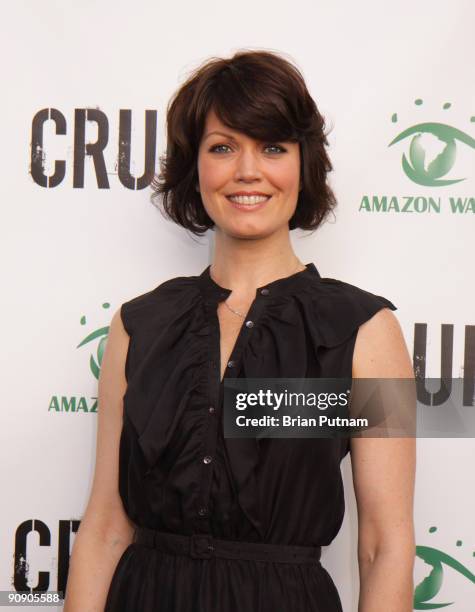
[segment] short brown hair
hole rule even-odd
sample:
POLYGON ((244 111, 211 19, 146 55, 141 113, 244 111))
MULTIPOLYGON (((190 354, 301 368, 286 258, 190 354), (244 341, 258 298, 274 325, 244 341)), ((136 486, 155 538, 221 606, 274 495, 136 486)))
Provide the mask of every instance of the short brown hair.
POLYGON ((301 186, 295 212, 289 222, 289 229, 316 230, 336 204, 335 195, 327 183, 327 175, 333 168, 325 148, 328 144, 324 120, 308 91, 303 77, 298 68, 275 52, 239 50, 230 59, 213 57, 198 67, 172 97, 167 108, 167 154, 160 157, 160 174, 152 180, 152 202, 161 195, 163 209, 167 217, 199 236, 215 225, 202 204, 200 193, 194 188, 198 181, 197 161, 198 151, 208 112, 213 109, 222 123, 255 139, 262 141, 299 141, 301 157, 301 186))

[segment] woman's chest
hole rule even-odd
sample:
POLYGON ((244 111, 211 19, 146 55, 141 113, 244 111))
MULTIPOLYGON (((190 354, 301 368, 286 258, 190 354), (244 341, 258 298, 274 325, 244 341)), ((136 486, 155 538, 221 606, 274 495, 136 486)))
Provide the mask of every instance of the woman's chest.
POLYGON ((223 306, 222 308, 218 308, 217 313, 219 329, 220 370, 220 380, 222 380, 226 371, 228 363, 235 347, 243 325, 244 319, 240 317, 223 306))

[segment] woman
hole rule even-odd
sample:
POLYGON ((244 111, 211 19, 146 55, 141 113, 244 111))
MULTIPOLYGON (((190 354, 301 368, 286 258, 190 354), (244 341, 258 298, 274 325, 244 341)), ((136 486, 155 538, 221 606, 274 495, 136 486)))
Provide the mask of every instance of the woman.
POLYGON ((224 438, 221 422, 224 378, 413 377, 410 359, 391 301, 344 282, 321 277, 314 263, 303 264, 291 248, 290 229, 316 230, 336 203, 326 178, 332 167, 325 151, 324 123, 298 69, 276 53, 243 51, 228 59, 213 58, 197 69, 175 95, 167 112, 168 144, 155 190, 169 219, 198 235, 212 228, 215 235, 213 262, 200 275, 176 277, 123 304, 113 317, 99 382, 99 413, 96 470, 92 492, 72 553, 65 611, 102 610, 118 612, 162 611, 334 612, 342 610, 337 588, 320 562, 321 546, 329 545, 340 529, 345 509, 339 461, 350 451, 358 511, 358 556, 361 586, 359 612, 409 612, 412 608, 414 541, 412 515, 415 451, 412 439, 345 438, 265 439, 224 438))

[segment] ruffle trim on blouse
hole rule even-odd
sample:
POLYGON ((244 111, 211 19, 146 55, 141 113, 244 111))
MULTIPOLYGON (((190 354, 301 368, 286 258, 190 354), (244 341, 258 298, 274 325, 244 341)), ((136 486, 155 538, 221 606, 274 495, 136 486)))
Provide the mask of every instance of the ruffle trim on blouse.
POLYGON ((200 307, 200 297, 189 277, 179 277, 165 282, 154 290, 122 304, 121 313, 125 329, 130 330, 129 352, 134 356, 129 362, 128 384, 124 397, 124 412, 136 431, 141 449, 148 464, 152 468, 171 441, 175 430, 185 411, 198 401, 203 401, 206 390, 205 382, 199 376, 202 365, 206 362, 207 342, 202 339, 209 334, 209 326, 200 307), (155 373, 154 377, 150 375, 151 368, 155 373))

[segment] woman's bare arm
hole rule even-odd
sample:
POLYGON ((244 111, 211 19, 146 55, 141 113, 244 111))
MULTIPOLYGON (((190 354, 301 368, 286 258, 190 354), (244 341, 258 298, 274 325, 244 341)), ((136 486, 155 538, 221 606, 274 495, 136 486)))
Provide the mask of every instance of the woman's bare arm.
POLYGON ((70 561, 64 612, 103 612, 112 577, 119 559, 132 540, 135 527, 125 513, 118 489, 118 462, 119 444, 122 426, 123 398, 127 385, 125 377, 125 361, 130 338, 124 329, 118 310, 113 316, 102 362, 99 380, 98 417, 95 472, 90 498, 75 539, 70 561))
MULTIPOLYGON (((401 438, 351 438, 351 456, 353 477, 358 513, 358 555, 360 578, 359 612, 413 612, 413 579, 415 548, 413 516, 416 453, 415 437, 401 438)), ((389 309, 384 308, 359 328, 353 359, 353 378, 414 378, 413 368, 398 320, 389 309)))

